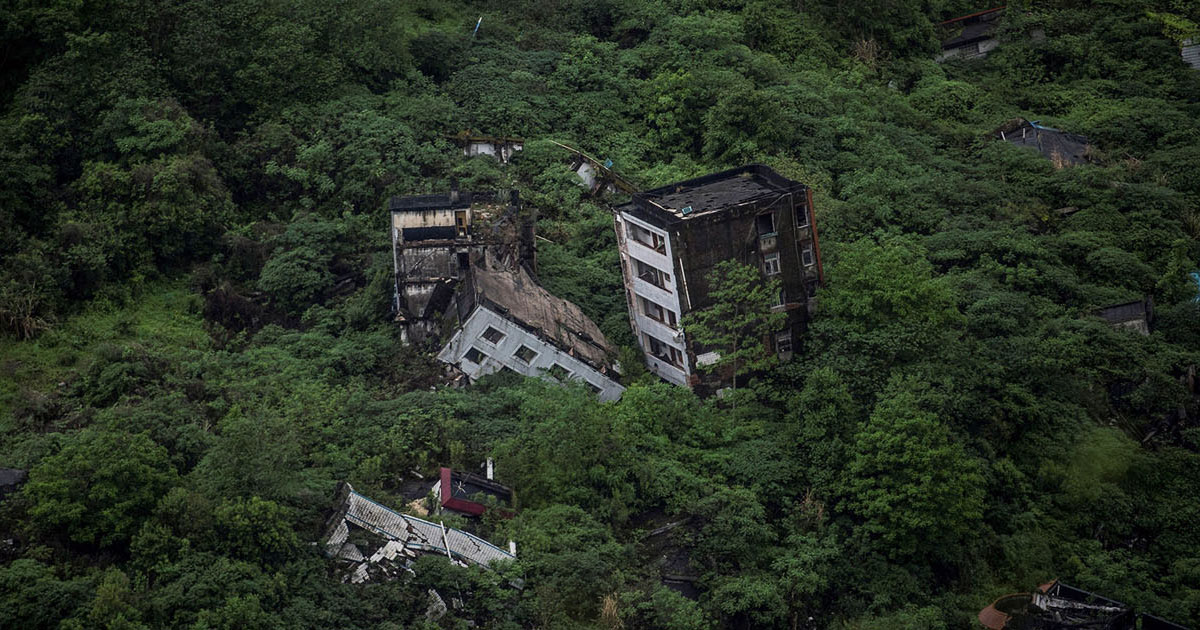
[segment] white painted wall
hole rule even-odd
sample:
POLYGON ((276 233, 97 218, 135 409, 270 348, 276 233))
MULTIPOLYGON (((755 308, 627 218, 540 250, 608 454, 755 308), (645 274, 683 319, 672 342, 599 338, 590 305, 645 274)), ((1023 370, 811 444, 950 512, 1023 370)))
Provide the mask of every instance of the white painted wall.
MULTIPOLYGON (((681 283, 674 269, 672 244, 668 233, 627 213, 621 212, 617 218, 621 224, 619 245, 623 262, 629 271, 630 277, 626 279, 627 288, 633 293, 635 303, 629 304, 631 322, 639 345, 644 347, 643 334, 649 334, 665 344, 679 350, 683 356, 687 357, 686 340, 681 331, 674 329, 643 314, 638 298, 644 297, 675 313, 678 322, 682 319, 681 283), (664 290, 637 277, 637 260, 658 268, 671 277, 671 291, 664 290), (663 238, 665 243, 663 255, 629 236, 628 224, 636 225, 663 238)), ((649 369, 663 379, 676 384, 686 386, 691 366, 677 367, 652 355, 643 347, 644 358, 649 369)))
POLYGON ((477 307, 438 355, 439 360, 455 365, 473 380, 507 367, 524 375, 551 379, 546 373, 555 362, 571 372, 572 378, 585 381, 599 389, 598 398, 603 401, 610 401, 619 399, 624 390, 623 386, 586 363, 567 354, 489 309, 481 306, 477 307), (528 365, 513 356, 522 344, 539 353, 528 365), (474 364, 464 358, 472 346, 489 357, 481 364, 474 364), (506 335, 498 342, 494 344, 483 338, 483 334, 490 325, 506 335))

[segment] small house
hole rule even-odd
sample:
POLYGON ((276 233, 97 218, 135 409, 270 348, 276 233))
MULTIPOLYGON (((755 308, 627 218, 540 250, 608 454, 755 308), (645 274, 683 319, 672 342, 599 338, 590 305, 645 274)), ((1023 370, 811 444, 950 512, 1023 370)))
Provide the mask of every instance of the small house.
POLYGON ((462 150, 464 156, 470 157, 478 155, 489 155, 504 163, 508 163, 515 153, 522 150, 524 145, 524 139, 518 137, 504 136, 492 136, 474 133, 470 131, 463 131, 450 137, 462 150))
POLYGON ((942 53, 935 59, 939 63, 953 58, 968 59, 983 57, 1000 44, 994 33, 1006 7, 1002 6, 958 17, 939 23, 938 28, 944 37, 941 45, 942 53))
POLYGON ((512 515, 510 508, 513 504, 513 489, 496 482, 489 476, 485 477, 461 471, 457 471, 442 466, 438 479, 431 491, 436 498, 442 510, 448 510, 471 516, 481 516, 492 506, 499 507, 504 515, 512 515))

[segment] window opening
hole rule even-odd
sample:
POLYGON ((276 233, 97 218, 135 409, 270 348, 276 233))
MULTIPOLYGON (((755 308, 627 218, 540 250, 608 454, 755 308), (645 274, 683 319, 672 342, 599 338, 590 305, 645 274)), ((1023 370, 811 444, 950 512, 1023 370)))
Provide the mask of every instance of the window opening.
POLYGON ((757 216, 756 219, 757 231, 759 236, 776 233, 774 215, 773 213, 765 213, 757 216))
POLYGON ((533 359, 537 357, 538 353, 532 349, 524 345, 521 345, 513 356, 519 360, 527 364, 531 363, 533 359))
POLYGON ((803 265, 807 267, 814 264, 813 248, 811 244, 806 244, 802 250, 801 255, 803 265))
POLYGON ((780 263, 780 258, 778 253, 772 253, 774 254, 769 254, 764 257, 764 271, 767 276, 777 275, 781 272, 780 263))
POLYGON ((468 351, 463 358, 472 363, 479 365, 489 357, 487 355, 476 348, 472 347, 468 351))
POLYGON ((506 335, 494 327, 488 326, 482 336, 487 341, 493 344, 499 343, 506 335))
POLYGON ((639 278, 662 289, 666 289, 670 280, 670 276, 657 268, 639 260, 635 259, 636 261, 637 272, 639 278))

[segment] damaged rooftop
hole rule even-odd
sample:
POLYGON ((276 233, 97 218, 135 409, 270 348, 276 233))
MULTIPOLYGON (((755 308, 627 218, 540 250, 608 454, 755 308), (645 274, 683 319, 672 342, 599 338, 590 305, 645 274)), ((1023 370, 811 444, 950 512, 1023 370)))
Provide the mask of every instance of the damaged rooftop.
POLYGON ((643 209, 664 214, 677 219, 689 219, 735 206, 751 203, 760 199, 805 190, 806 186, 794 184, 774 173, 765 166, 755 164, 707 175, 639 193, 633 195, 632 203, 643 209))

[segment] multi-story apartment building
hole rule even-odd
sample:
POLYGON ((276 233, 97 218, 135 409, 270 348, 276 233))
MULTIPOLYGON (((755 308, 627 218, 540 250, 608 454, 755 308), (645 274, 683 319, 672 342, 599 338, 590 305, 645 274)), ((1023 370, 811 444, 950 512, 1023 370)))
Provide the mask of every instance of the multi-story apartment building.
POLYGON ((668 382, 691 387, 702 383, 697 367, 717 360, 711 349, 697 347, 684 332, 681 323, 686 314, 709 305, 709 276, 715 264, 732 259, 759 269, 765 278, 779 278, 782 289, 776 308, 788 313, 787 324, 770 339, 772 349, 787 360, 806 325, 816 290, 823 278, 810 188, 785 178, 763 165, 750 165, 634 194, 630 202, 617 208, 614 217, 632 329, 651 370, 668 382))

